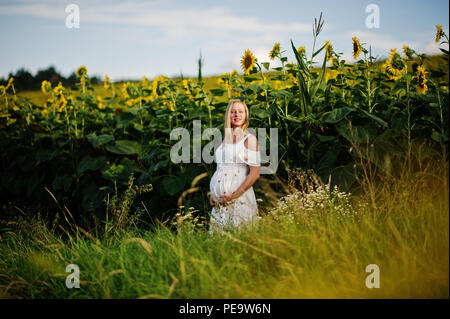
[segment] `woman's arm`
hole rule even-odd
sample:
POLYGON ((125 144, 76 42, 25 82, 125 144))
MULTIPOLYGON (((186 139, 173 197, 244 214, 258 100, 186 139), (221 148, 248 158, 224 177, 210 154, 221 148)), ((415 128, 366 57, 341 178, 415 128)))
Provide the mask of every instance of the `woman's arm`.
POLYGON ((231 194, 230 199, 231 200, 238 198, 246 192, 256 181, 260 176, 260 167, 258 166, 249 166, 250 170, 250 171, 246 178, 239 188, 234 192, 231 194))

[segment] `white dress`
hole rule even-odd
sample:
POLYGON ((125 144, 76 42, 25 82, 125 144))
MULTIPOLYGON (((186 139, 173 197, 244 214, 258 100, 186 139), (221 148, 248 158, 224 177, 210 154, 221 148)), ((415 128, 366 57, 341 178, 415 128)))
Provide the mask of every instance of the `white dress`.
MULTIPOLYGON (((246 148, 244 142, 250 134, 248 134, 238 142, 234 144, 222 143, 216 151, 215 156, 217 168, 210 181, 210 190, 211 194, 215 200, 220 200, 224 193, 230 195, 240 187, 248 174, 249 170, 249 166, 260 166, 260 155, 259 151, 253 151, 246 148)), ((252 186, 247 191, 234 201, 226 206, 217 205, 211 210, 210 227, 210 233, 217 229, 222 230, 233 227, 238 227, 245 224, 259 220, 256 198, 252 186)))

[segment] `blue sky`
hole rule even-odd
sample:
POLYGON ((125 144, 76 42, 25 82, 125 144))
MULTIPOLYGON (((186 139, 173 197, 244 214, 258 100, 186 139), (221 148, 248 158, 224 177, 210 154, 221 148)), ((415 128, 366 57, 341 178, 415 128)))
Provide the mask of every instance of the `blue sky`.
POLYGON ((325 23, 316 45, 316 49, 327 40, 331 42, 336 52, 343 53, 346 60, 352 62, 352 37, 357 36, 361 41, 371 45, 373 55, 382 58, 387 56, 391 47, 400 50, 405 44, 419 52, 431 54, 439 53, 438 46, 434 41, 436 24, 441 24, 448 35, 449 15, 449 4, 447 0, 413 1, 400 0, 394 1, 331 0, 299 1, 239 1, 161 0, 147 1, 139 0, 109 1, 87 0, 79 1, 41 0, 0 1, 0 37, 2 42, 0 54, 0 77, 4 77, 22 67, 35 74, 37 70, 53 65, 66 77, 80 65, 86 65, 89 74, 103 77, 107 73, 112 80, 127 79, 139 79, 144 75, 150 79, 157 75, 175 76, 181 73, 186 76, 195 76, 197 72, 197 60, 201 51, 204 58, 204 75, 213 75, 238 70, 241 74, 240 59, 245 49, 250 49, 261 62, 271 62, 271 67, 280 66, 277 62, 269 61, 268 54, 275 42, 279 42, 288 57, 289 61, 293 61, 290 45, 291 38, 297 47, 305 45, 309 57, 312 49, 312 22, 322 11, 325 23), (80 10, 80 29, 68 29, 65 24, 67 14, 64 9, 71 3, 77 4, 80 10), (379 7, 380 27, 368 29, 365 23, 367 17, 366 6, 372 3, 379 7))

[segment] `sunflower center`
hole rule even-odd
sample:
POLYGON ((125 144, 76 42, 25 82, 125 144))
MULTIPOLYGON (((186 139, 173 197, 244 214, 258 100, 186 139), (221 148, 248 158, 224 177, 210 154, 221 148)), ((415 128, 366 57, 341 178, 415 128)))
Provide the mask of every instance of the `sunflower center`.
POLYGON ((418 80, 418 84, 420 87, 424 87, 425 83, 425 79, 423 75, 421 74, 419 74, 418 80))
POLYGON ((248 57, 245 57, 245 62, 244 60, 245 64, 245 67, 248 68, 251 66, 252 62, 252 58, 250 56, 246 56, 248 57))
POLYGON ((399 55, 399 54, 396 53, 393 57, 392 60, 392 67, 397 70, 403 70, 405 66, 405 64, 404 62, 399 55))

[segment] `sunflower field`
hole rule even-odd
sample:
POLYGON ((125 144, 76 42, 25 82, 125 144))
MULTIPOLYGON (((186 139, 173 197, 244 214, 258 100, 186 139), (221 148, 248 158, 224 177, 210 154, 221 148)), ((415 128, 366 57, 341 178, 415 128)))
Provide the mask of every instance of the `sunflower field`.
MULTIPOLYGON (((216 77, 202 77, 203 61, 198 59, 198 78, 142 77, 141 81, 111 82, 107 74, 102 85, 95 85, 86 66, 77 67, 77 84, 71 88, 44 79, 39 92, 17 92, 12 77, 0 87, 0 298, 187 298, 449 298, 449 209, 448 186, 449 126, 449 40, 441 25, 436 25, 435 41, 443 54, 429 56, 406 46, 390 49, 388 59, 380 60, 372 56, 371 47, 356 36, 347 42, 353 53, 353 61, 345 61, 330 41, 319 41, 323 23, 321 16, 313 25, 314 46, 310 49, 291 40, 287 49, 275 42, 265 61, 258 61, 249 48, 244 49, 241 61, 242 71, 234 70, 216 77), (170 159, 171 148, 176 142, 169 137, 173 129, 182 127, 192 134, 197 128, 193 120, 201 120, 201 131, 211 128, 223 129, 224 115, 229 99, 243 99, 250 108, 250 128, 276 128, 278 132, 278 165, 275 174, 262 174, 254 186, 261 218, 257 227, 214 234, 208 232, 209 212, 209 181, 216 167, 215 163, 173 163, 170 159), (381 274, 377 287, 369 286, 367 266, 376 266, 381 274), (68 279, 68 266, 78 266, 81 275, 75 288, 68 279), (279 67, 270 66, 276 60, 279 67)), ((260 145, 269 149, 271 134, 257 138, 260 145)), ((210 142, 191 140, 192 150, 198 142, 202 148, 210 142)))
MULTIPOLYGON (((41 96, 46 103, 37 104, 15 91, 13 78, 4 86, 0 86, 1 181, 0 188, 4 217, 14 216, 20 209, 24 214, 56 216, 70 214, 78 224, 87 224, 117 211, 127 214, 147 212, 150 219, 173 216, 181 207, 193 207, 206 217, 209 212, 208 181, 215 169, 215 163, 174 164, 169 160, 170 149, 174 142, 169 139, 172 128, 183 127, 192 132, 193 120, 201 119, 202 130, 211 127, 223 128, 223 117, 229 98, 242 98, 250 108, 250 126, 254 128, 278 128, 279 139, 278 170, 274 175, 262 176, 256 187, 257 194, 268 208, 273 202, 270 195, 280 193, 280 186, 288 177, 288 171, 298 167, 314 170, 323 181, 328 181, 345 191, 356 191, 358 177, 366 173, 360 159, 368 160, 373 171, 389 174, 396 174, 395 159, 406 152, 409 158, 415 157, 415 144, 422 141, 448 158, 449 125, 448 50, 441 48, 442 55, 430 57, 405 46, 399 51, 393 47, 386 61, 377 61, 365 44, 355 37, 348 42, 353 48, 354 63, 343 60, 328 40, 316 48, 322 26, 320 22, 314 26, 314 45, 308 57, 304 46, 295 46, 294 41, 284 52, 277 42, 268 55, 268 62, 257 61, 250 49, 245 50, 241 61, 243 74, 235 70, 218 77, 216 83, 202 77, 202 65, 199 59, 199 76, 195 79, 156 77, 150 80, 144 76, 140 82, 112 83, 106 74, 102 89, 91 86, 87 68, 83 65, 77 69, 78 85, 69 88, 43 80, 41 96), (289 62, 284 53, 288 50, 293 53, 294 61, 289 62), (270 63, 279 59, 282 67, 271 68, 270 63), (324 60, 315 62, 322 51, 324 60)), ((448 37, 437 24, 436 41, 448 45, 448 37)), ((270 143, 268 137, 259 143, 270 143)))

